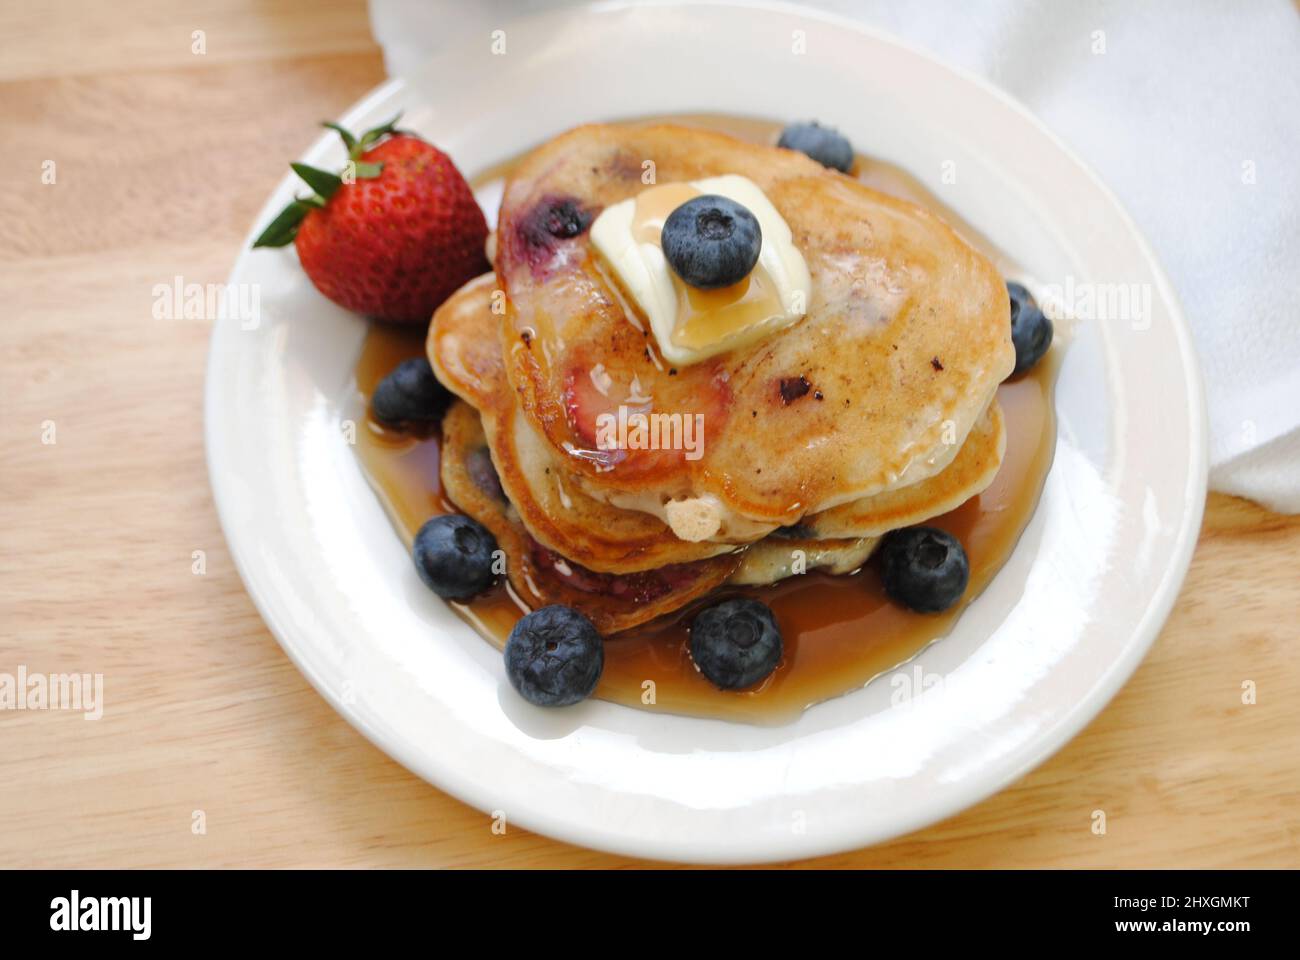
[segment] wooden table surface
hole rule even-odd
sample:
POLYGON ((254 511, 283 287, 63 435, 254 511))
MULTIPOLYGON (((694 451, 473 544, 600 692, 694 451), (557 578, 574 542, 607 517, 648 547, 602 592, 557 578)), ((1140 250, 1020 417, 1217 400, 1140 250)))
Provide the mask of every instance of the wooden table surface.
MULTIPOLYGON (((316 136, 315 121, 334 116, 385 77, 362 0, 298 3, 61 2, 0 6, 0 144, 10 176, 0 194, 0 276, 10 309, 0 326, 3 466, 0 470, 0 672, 103 673, 106 708, 100 721, 57 711, 0 711, 0 866, 611 866, 637 862, 575 848, 515 828, 494 835, 489 818, 428 786, 364 740, 309 687, 265 628, 232 567, 211 500, 202 443, 202 394, 209 324, 152 318, 152 287, 159 282, 223 282, 257 210, 292 159, 316 136), (206 552, 206 574, 192 573, 195 550, 206 552), (193 31, 204 30, 206 53, 193 53, 193 31), (41 182, 52 160, 55 183, 41 182)), ((949 821, 887 844, 811 862, 823 866, 1300 866, 1300 659, 1298 655, 1300 522, 1215 494, 1182 596, 1154 649, 1122 692, 1080 736, 1014 786, 949 821), (1108 814, 1104 837, 1090 829, 1097 808, 1108 814), (1257 703, 1242 704, 1242 681, 1256 683, 1257 703)))

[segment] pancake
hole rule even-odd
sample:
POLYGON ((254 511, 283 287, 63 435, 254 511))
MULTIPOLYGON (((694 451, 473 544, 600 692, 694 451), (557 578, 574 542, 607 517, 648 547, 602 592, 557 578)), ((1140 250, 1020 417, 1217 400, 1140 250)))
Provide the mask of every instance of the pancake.
POLYGON ((443 423, 441 478, 445 492, 456 506, 491 530, 506 555, 507 576, 517 593, 534 608, 554 603, 570 604, 585 613, 603 634, 620 632, 673 611, 726 582, 736 585, 765 585, 816 569, 842 575, 861 567, 879 542, 877 538, 815 540, 804 537, 775 535, 722 557, 625 575, 602 574, 582 567, 551 551, 531 537, 503 492, 488 452, 487 438, 475 409, 459 400, 448 410, 443 423))
POLYGON ((495 268, 507 301, 500 319, 506 374, 523 414, 590 497, 660 517, 688 540, 713 535, 696 514, 711 511, 734 536, 747 536, 861 499, 918 484, 946 468, 1014 365, 1006 288, 994 266, 927 210, 874 191, 793 151, 752 145, 724 135, 671 125, 619 126, 590 125, 554 138, 524 159, 507 184, 499 217, 495 268), (657 184, 735 173, 756 182, 787 222, 812 274, 812 298, 805 318, 752 346, 680 368, 665 363, 635 306, 620 292, 589 244, 589 225, 604 207, 640 193, 649 161, 657 184), (706 438, 702 457, 692 460, 679 450, 598 450, 594 441, 595 418, 631 401, 659 413, 703 416, 706 438))
MULTIPOLYGON (((562 472, 565 465, 513 409, 513 397, 504 381, 495 326, 489 323, 494 278, 489 273, 466 284, 438 311, 430 328, 427 353, 441 381, 480 412, 500 484, 532 537, 562 556, 601 573, 628 573, 716 556, 735 548, 729 543, 691 544, 679 540, 661 521, 644 513, 620 509, 589 497, 562 472), (505 421, 504 435, 487 427, 505 421)), ((982 416, 949 466, 926 481, 802 518, 797 525, 806 537, 802 545, 774 537, 756 544, 743 560, 740 583, 772 582, 782 563, 789 565, 792 549, 804 548, 807 568, 832 567, 832 573, 852 570, 867 558, 854 543, 949 511, 987 487, 1000 465, 1006 440, 1002 415, 995 400, 982 416)))
MULTIPOLYGON (((678 538, 662 520, 643 512, 624 510, 592 498, 573 482, 564 464, 525 419, 517 415, 514 394, 504 377, 498 327, 491 312, 495 278, 489 273, 466 284, 438 309, 430 326, 426 353, 440 381, 479 411, 501 485, 532 537, 564 557, 601 573, 629 573, 716 556, 734 550, 736 545, 721 536, 710 542, 689 543, 678 538)), ((769 524, 753 534, 758 537, 772 529, 769 524)))
POLYGON ((445 414, 442 427, 441 478, 445 493, 457 507, 489 529, 506 555, 506 575, 516 592, 532 609, 551 604, 568 604, 588 616, 602 635, 615 634, 675 610, 724 583, 741 563, 739 553, 623 575, 593 572, 558 555, 531 537, 498 484, 487 449, 487 439, 477 412, 465 401, 455 401, 445 414))
POLYGON ((955 457, 940 473, 918 483, 845 504, 804 518, 799 524, 818 538, 851 537, 879 537, 891 530, 916 524, 954 509, 987 488, 996 476, 1005 452, 1005 426, 1001 407, 995 399, 976 423, 955 457))

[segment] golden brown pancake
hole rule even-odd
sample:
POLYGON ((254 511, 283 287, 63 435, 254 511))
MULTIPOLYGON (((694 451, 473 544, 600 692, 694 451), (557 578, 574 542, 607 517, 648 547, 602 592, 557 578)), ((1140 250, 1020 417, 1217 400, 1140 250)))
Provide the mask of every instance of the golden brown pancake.
MULTIPOLYGON (((519 574, 511 579, 517 591, 539 604, 573 601, 575 594, 592 617, 623 630, 647 619, 639 617, 616 621, 612 615, 623 612, 607 609, 600 595, 606 592, 621 598, 625 591, 614 585, 621 581, 653 584, 656 573, 610 576, 584 570, 577 574, 577 566, 532 540, 506 496, 493 467, 481 421, 475 424, 476 410, 460 401, 449 412, 443 428, 442 478, 449 497, 461 509, 493 530, 508 557, 508 567, 519 574), (575 574, 581 577, 582 588, 573 587, 575 574)), ((764 585, 819 568, 834 574, 848 574, 861 566, 874 550, 880 538, 813 539, 799 535, 773 534, 723 559, 730 562, 729 584, 764 585)), ((667 590, 655 599, 654 617, 669 612, 697 595, 694 589, 667 590)), ((683 570, 706 571, 711 580, 716 573, 700 562, 668 569, 674 583, 684 584, 683 570)))
POLYGON ((735 545, 727 542, 688 543, 677 538, 663 522, 650 514, 620 509, 589 497, 564 469, 565 464, 516 411, 514 396, 503 374, 498 327, 491 312, 494 276, 489 274, 469 282, 438 308, 430 327, 427 348, 428 357, 441 382, 480 412, 502 487, 534 538, 568 559, 603 573, 627 573, 707 558, 732 551, 735 545))
MULTIPOLYGON (((439 309, 430 328, 427 353, 441 381, 481 412, 498 479, 530 535, 560 555, 599 572, 627 573, 719 555, 734 548, 727 544, 691 544, 678 540, 660 520, 641 512, 620 509, 586 496, 531 427, 520 429, 522 418, 513 413, 513 398, 503 380, 495 326, 484 321, 491 316, 492 274, 467 283, 439 309), (503 421, 510 426, 503 432, 489 428, 503 421)), ((951 509, 983 490, 991 481, 1001 461, 1005 438, 1001 411, 994 400, 947 469, 925 481, 803 518, 799 524, 802 540, 774 536, 756 543, 742 560, 741 582, 772 582, 784 564, 788 569, 793 549, 803 549, 807 568, 830 567, 833 572, 847 572, 867 559, 860 538, 876 538, 891 529, 917 523, 951 509)))
POLYGON ((764 585, 817 568, 840 574, 852 572, 866 561, 879 541, 875 538, 815 540, 795 537, 772 536, 725 556, 624 575, 604 574, 585 569, 541 545, 529 535, 500 486, 488 452, 487 439, 476 411, 461 400, 451 406, 444 419, 441 476, 445 492, 457 507, 489 528, 507 556, 506 573, 516 592, 535 608, 554 603, 573 605, 587 615, 604 635, 620 632, 675 610, 725 582, 740 585, 764 585))
POLYGON ((591 496, 664 516, 665 501, 700 498, 720 504, 724 518, 737 532, 745 519, 770 527, 924 480, 946 467, 1014 364, 1006 289, 995 268, 934 215, 907 202, 878 193, 795 152, 746 143, 721 134, 670 125, 622 126, 590 125, 554 138, 521 161, 507 185, 499 218, 496 270, 507 299, 501 323, 506 375, 524 415, 591 496), (589 243, 589 225, 603 208, 641 192, 650 161, 657 184, 735 173, 757 183, 787 222, 812 274, 813 293, 806 318, 750 347, 674 368, 659 358, 644 320, 610 280, 589 243), (593 438, 597 415, 614 412, 631 396, 650 397, 652 411, 705 416, 704 456, 690 461, 679 451, 598 451, 593 438), (611 385, 602 393, 590 385, 597 365, 611 385))
POLYGON ((984 490, 992 483, 1001 464, 1005 450, 1005 426, 1001 408, 995 398, 977 422, 953 460, 939 473, 920 482, 848 503, 804 518, 799 524, 816 537, 879 537, 891 530, 916 524, 954 509, 984 490))
POLYGON ((602 636, 620 632, 676 609, 725 582, 741 562, 738 552, 692 563, 666 565, 653 570, 621 575, 594 572, 570 561, 532 539, 496 481, 479 415, 469 404, 458 400, 448 409, 442 424, 441 480, 446 494, 462 511, 489 528, 506 556, 506 574, 516 592, 534 609, 551 604, 571 605, 590 618, 602 636))

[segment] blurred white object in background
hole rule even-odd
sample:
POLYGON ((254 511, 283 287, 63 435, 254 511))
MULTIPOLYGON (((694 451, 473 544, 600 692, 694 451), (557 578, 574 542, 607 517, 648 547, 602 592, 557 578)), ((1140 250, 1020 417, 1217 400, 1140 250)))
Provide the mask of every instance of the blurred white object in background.
MULTIPOLYGON (((1119 196, 1153 245, 1178 292, 1198 345, 1209 404, 1211 487, 1254 499, 1282 512, 1300 512, 1300 17, 1289 0, 1233 0, 1037 3, 1009 0, 954 2, 902 0, 821 0, 806 4, 878 27, 996 83, 1031 109, 1095 169, 1119 196)), ((559 2, 481 0, 473 4, 448 0, 371 0, 371 21, 390 73, 398 76, 417 67, 441 46, 480 36, 487 54, 491 32, 516 17, 562 6, 559 2)), ((817 104, 808 104, 808 119, 817 116, 817 104)))

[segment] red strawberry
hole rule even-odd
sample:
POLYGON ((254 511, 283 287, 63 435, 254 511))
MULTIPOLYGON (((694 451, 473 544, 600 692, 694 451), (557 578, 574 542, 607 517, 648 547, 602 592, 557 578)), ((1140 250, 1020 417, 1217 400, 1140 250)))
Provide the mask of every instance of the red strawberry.
POLYGON ((463 283, 491 269, 484 252, 488 226, 468 184, 447 155, 417 137, 393 130, 397 118, 357 139, 338 126, 325 124, 340 133, 349 151, 351 177, 345 178, 301 164, 290 165, 317 195, 292 202, 255 242, 253 246, 285 246, 294 241, 303 270, 324 295, 342 306, 381 321, 427 324, 435 308, 463 283))

